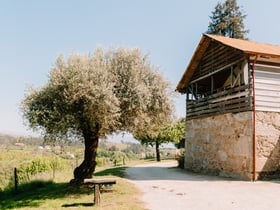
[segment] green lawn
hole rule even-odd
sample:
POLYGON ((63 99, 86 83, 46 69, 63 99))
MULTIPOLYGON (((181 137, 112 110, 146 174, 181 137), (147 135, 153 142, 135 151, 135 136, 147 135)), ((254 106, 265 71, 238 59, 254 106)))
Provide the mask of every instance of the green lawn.
POLYGON ((120 166, 111 168, 103 169, 95 173, 95 177, 109 177, 117 179, 117 184, 113 186, 113 192, 103 192, 101 195, 101 202, 99 206, 93 206, 93 189, 86 186, 70 186, 69 181, 65 182, 43 181, 34 181, 19 186, 18 190, 10 189, 0 192, 0 209, 23 209, 21 210, 30 209, 65 209, 63 210, 72 209, 85 209, 126 210, 143 210, 144 208, 139 198, 141 194, 130 182, 123 178, 125 166, 120 166))

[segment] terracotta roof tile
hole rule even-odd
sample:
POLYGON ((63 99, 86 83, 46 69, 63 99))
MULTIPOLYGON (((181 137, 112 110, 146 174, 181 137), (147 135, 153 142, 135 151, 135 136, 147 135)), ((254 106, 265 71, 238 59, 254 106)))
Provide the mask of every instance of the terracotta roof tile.
POLYGON ((240 50, 248 54, 254 54, 267 55, 279 57, 280 55, 280 46, 273 45, 269 44, 259 43, 246 40, 237 39, 220 36, 216 35, 212 35, 206 34, 205 36, 209 37, 223 44, 240 50))
POLYGON ((275 46, 275 45, 259 43, 246 40, 237 39, 220 36, 216 35, 204 34, 201 39, 193 55, 191 60, 186 69, 183 75, 176 88, 176 90, 184 94, 184 90, 189 82, 193 74, 196 70, 197 66, 205 51, 208 46, 211 39, 215 41, 225 45, 239 50, 245 53, 245 54, 254 55, 258 54, 259 55, 274 57, 280 57, 280 46, 275 46))

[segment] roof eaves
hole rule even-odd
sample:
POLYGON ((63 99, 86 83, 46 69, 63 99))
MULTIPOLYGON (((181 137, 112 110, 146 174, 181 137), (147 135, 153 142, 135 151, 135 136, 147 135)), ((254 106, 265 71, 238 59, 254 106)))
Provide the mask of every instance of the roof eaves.
POLYGON ((208 34, 203 34, 203 35, 185 71, 176 88, 176 92, 177 91, 181 93, 186 93, 186 88, 188 85, 204 53, 212 40, 220 43, 226 46, 239 50, 245 54, 250 55, 254 55, 267 56, 276 58, 280 58, 280 50, 279 46, 275 46, 266 44, 257 43, 246 40, 239 40, 220 36, 208 34))
POLYGON ((257 55, 255 54, 273 57, 280 57, 280 47, 275 45, 260 43, 255 42, 247 40, 238 39, 234 38, 230 38, 222 36, 209 34, 205 34, 205 36, 209 37, 209 38, 227 46, 233 48, 237 49, 241 51, 246 54, 253 55, 257 55))
POLYGON ((210 43, 210 39, 206 36, 203 33, 203 35, 188 65, 184 73, 177 86, 175 91, 177 91, 181 93, 185 93, 186 91, 185 89, 188 85, 198 65, 200 60, 210 43))

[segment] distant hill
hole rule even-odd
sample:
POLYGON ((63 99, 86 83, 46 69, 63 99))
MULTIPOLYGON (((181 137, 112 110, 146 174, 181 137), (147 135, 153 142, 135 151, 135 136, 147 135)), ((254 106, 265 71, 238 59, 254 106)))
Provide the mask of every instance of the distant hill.
POLYGON ((42 145, 42 144, 44 140, 41 138, 37 137, 25 136, 21 136, 5 134, 0 133, 0 144, 5 145, 13 145, 17 143, 22 143, 28 145, 32 145, 37 146, 42 145))
POLYGON ((122 134, 113 134, 108 136, 107 141, 113 142, 116 143, 139 143, 139 141, 138 141, 135 139, 134 139, 132 135, 128 133, 124 133, 122 134))

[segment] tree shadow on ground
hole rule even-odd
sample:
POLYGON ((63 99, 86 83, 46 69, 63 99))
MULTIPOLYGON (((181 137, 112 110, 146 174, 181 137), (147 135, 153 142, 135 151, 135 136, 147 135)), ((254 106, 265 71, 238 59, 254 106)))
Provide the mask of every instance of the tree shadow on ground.
POLYGON ((61 206, 66 208, 69 207, 77 207, 82 206, 87 207, 94 206, 94 203, 74 203, 72 204, 64 204, 61 206))
POLYGON ((128 167, 126 166, 119 166, 111 168, 110 168, 94 173, 94 176, 110 176, 125 177, 126 174, 125 171, 128 167))
POLYGON ((32 182, 20 185, 17 190, 13 189, 8 189, 0 192, 0 209, 16 209, 26 207, 35 208, 33 207, 38 207, 48 199, 56 199, 76 196, 80 196, 82 194, 87 194, 92 193, 91 189, 85 186, 73 186, 68 183, 55 183, 51 181, 32 181, 32 182))
MULTIPOLYGON (((52 200, 63 198, 72 198, 78 197, 82 195, 89 194, 93 194, 93 189, 85 185, 72 185, 67 182, 63 183, 56 183, 52 181, 48 181, 36 180, 31 182, 19 185, 17 191, 13 188, 7 189, 3 191, 0 191, 0 209, 17 209, 27 207, 34 208, 38 207, 48 200, 52 200)), ((111 176, 124 177, 126 167, 123 166, 116 167, 107 169, 94 173, 95 176, 111 176)), ((62 207, 76 207, 83 206, 87 207, 95 205, 92 203, 74 203, 70 204, 63 204, 62 207)))
POLYGON ((163 166, 152 166, 146 165, 148 166, 142 166, 132 167, 128 168, 125 172, 126 174, 126 178, 130 180, 147 181, 145 180, 155 181, 159 180, 174 181, 226 181, 224 180, 231 181, 238 181, 238 179, 226 177, 222 177, 212 174, 194 173, 196 172, 189 171, 179 168, 175 166, 161 167, 163 166))

